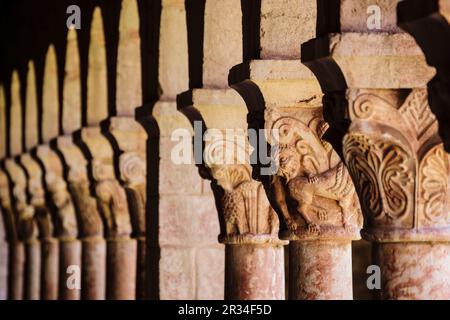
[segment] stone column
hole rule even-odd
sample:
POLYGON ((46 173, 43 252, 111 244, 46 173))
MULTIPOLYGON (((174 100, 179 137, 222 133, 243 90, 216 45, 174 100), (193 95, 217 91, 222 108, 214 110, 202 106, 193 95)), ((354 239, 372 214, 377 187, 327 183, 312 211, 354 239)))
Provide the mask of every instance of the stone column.
POLYGON ((87 158, 90 162, 91 171, 89 174, 99 210, 105 224, 105 230, 107 246, 107 258, 106 299, 136 299, 136 263, 137 259, 136 246, 136 240, 131 238, 132 228, 127 199, 125 190, 120 184, 116 176, 114 165, 114 152, 113 147, 101 130, 101 123, 108 119, 107 72, 105 37, 101 12, 99 7, 95 7, 93 14, 90 34, 91 38, 89 50, 87 84, 87 126, 81 129, 77 142, 86 153, 87 158))
MULTIPOLYGON (((352 181, 345 167, 330 144, 324 141, 323 136, 328 127, 322 116, 322 96, 318 82, 307 68, 298 63, 299 49, 298 43, 314 37, 316 30, 316 1, 286 1, 284 6, 277 6, 273 0, 261 1, 259 40, 261 45, 260 60, 252 60, 233 68, 230 73, 230 83, 241 95, 247 103, 249 128, 266 129, 266 137, 277 165, 272 176, 263 173, 268 164, 258 163, 255 173, 264 184, 269 198, 280 219, 280 238, 290 240, 289 257, 289 299, 352 299, 352 268, 351 241, 359 239, 359 230, 362 224, 362 218, 352 181)), ((265 141, 258 143, 258 148, 264 147, 265 141)))
POLYGON ((27 201, 27 183, 24 170, 12 159, 5 160, 5 167, 11 179, 13 188, 12 191, 12 197, 16 213, 17 235, 22 244, 15 246, 16 253, 12 260, 13 266, 18 269, 12 270, 13 282, 11 285, 11 299, 16 300, 23 300, 21 299, 32 300, 39 299, 40 291, 40 251, 38 239, 38 229, 34 214, 35 214, 34 208, 29 205, 27 201))
POLYGON ((12 287, 15 286, 14 280, 15 274, 15 267, 20 267, 18 262, 20 254, 20 250, 17 250, 19 241, 18 240, 16 223, 11 201, 8 178, 6 173, 2 168, 0 171, 0 197, 2 214, 5 224, 5 228, 7 232, 7 239, 8 255, 4 261, 6 269, 6 274, 7 276, 5 286, 6 292, 3 293, 6 295, 4 299, 12 299, 12 287))
POLYGON ((79 223, 79 236, 82 248, 81 267, 82 271, 81 276, 81 294, 80 298, 84 300, 103 300, 106 296, 106 242, 104 238, 104 228, 100 213, 98 209, 96 200, 90 193, 90 188, 87 169, 87 162, 80 150, 74 143, 70 135, 58 137, 57 146, 63 155, 64 161, 68 169, 68 188, 72 196, 79 223))
MULTIPOLYGON (((44 291, 46 291, 48 287, 45 283, 49 281, 49 279, 44 279, 42 275, 48 274, 47 270, 42 270, 41 266, 48 266, 52 273, 58 265, 51 265, 47 264, 47 261, 42 261, 43 258, 41 254, 42 250, 56 242, 56 240, 53 235, 54 228, 50 211, 45 202, 45 191, 42 182, 43 175, 39 164, 34 160, 30 154, 26 153, 21 155, 20 160, 27 173, 28 181, 28 192, 31 197, 29 203, 34 208, 37 224, 39 231, 39 243, 35 244, 39 247, 39 258, 32 270, 37 273, 37 278, 36 282, 39 283, 33 291, 35 292, 34 299, 45 298, 48 296, 44 291)), ((57 258, 58 252, 53 250, 56 256, 49 259, 55 262, 59 261, 57 258)), ((44 255, 46 259, 48 257, 44 255)))
POLYGON ((103 236, 104 231, 103 224, 97 205, 96 199, 90 194, 90 187, 87 168, 88 162, 79 147, 75 145, 73 136, 81 127, 82 112, 81 107, 81 86, 79 56, 76 29, 68 30, 67 38, 66 59, 63 94, 62 123, 63 135, 58 137, 56 143, 57 150, 61 153, 67 174, 66 179, 69 191, 72 197, 78 221, 79 237, 82 246, 81 269, 81 300, 103 300, 106 296, 106 242, 103 236))
POLYGON ((68 271, 70 266, 81 267, 81 243, 78 237, 78 224, 74 205, 63 176, 63 169, 61 161, 57 154, 46 145, 40 145, 37 149, 37 157, 42 163, 45 170, 45 181, 52 203, 56 212, 56 220, 55 232, 59 242, 59 298, 66 300, 78 300, 80 296, 80 290, 69 285, 68 280, 69 276, 68 271))
POLYGON ((102 134, 99 127, 87 127, 82 129, 81 133, 83 142, 87 147, 92 157, 92 170, 95 186, 95 192, 99 209, 105 222, 107 245, 107 299, 111 299, 130 300, 135 299, 137 250, 137 244, 136 240, 131 238, 132 229, 126 194, 124 189, 116 178, 113 163, 113 150, 107 139, 102 134))
POLYGON ((141 46, 139 30, 139 14, 136 0, 126 0, 122 2, 119 26, 119 39, 117 65, 117 80, 116 95, 117 117, 109 118, 109 131, 117 145, 118 166, 121 182, 127 193, 133 230, 132 237, 137 240, 136 291, 136 299, 142 299, 146 298, 146 277, 145 273, 146 257, 146 200, 147 196, 146 181, 146 151, 147 135, 144 129, 135 119, 135 109, 142 105, 141 52, 141 46))
POLYGON ((244 102, 234 90, 215 90, 199 89, 193 91, 193 107, 186 107, 183 111, 191 121, 196 121, 193 128, 197 128, 194 139, 201 139, 193 145, 201 146, 203 137, 204 149, 195 152, 203 151, 202 163, 198 163, 202 177, 212 180, 211 187, 215 195, 221 228, 219 241, 226 245, 225 254, 225 299, 232 300, 283 300, 285 296, 284 247, 288 242, 278 240, 279 221, 267 198, 262 184, 252 179, 252 169, 250 165, 250 155, 252 150, 247 139, 246 109, 244 102), (204 136, 201 129, 202 123, 207 127, 204 136), (197 129, 200 124, 200 133, 197 129))
MULTIPOLYGON (((423 54, 410 36, 399 32, 393 20, 386 19, 381 29, 392 33, 367 32, 364 16, 358 13, 367 9, 358 1, 346 1, 341 9, 357 13, 353 15, 341 15, 342 34, 336 35, 326 35, 302 46, 304 61, 315 73, 322 85, 328 105, 330 125, 343 134, 343 156, 356 187, 365 219, 363 237, 375 243, 374 250, 374 264, 380 265, 382 282, 380 296, 384 299, 449 299, 449 258, 447 209, 448 155, 444 151, 436 120, 429 107, 425 86, 435 72, 426 65, 423 54), (329 77, 344 80, 347 90, 339 98, 327 93, 332 91, 328 83, 329 77)), ((393 1, 388 4, 380 1, 378 5, 386 12, 398 2, 393 1)))
MULTIPOLYGON (((189 89, 189 83, 188 26, 190 21, 185 6, 191 4, 202 6, 199 1, 163 0, 158 44, 159 54, 156 62, 158 66, 158 79, 154 79, 160 86, 160 94, 158 102, 145 111, 147 115, 151 115, 148 127, 149 142, 147 148, 149 197, 147 231, 149 266, 148 286, 150 290, 150 297, 163 300, 196 299, 210 299, 219 300, 224 298, 224 246, 218 243, 219 224, 213 195, 207 181, 201 179, 192 158, 184 162, 174 162, 172 155, 180 138, 179 133, 190 142, 192 138, 192 127, 186 117, 177 110, 177 95, 189 89), (203 230, 200 232, 192 232, 192 230, 203 230)), ((193 23, 200 23, 197 15, 201 11, 195 11, 193 23)), ((189 142, 188 150, 192 151, 192 146, 189 142)))
POLYGON ((115 117, 110 119, 110 125, 109 130, 120 149, 119 164, 120 180, 122 181, 128 196, 128 200, 130 204, 131 221, 133 228, 133 232, 132 237, 136 239, 137 243, 137 256, 136 293, 138 299, 145 299, 145 274, 146 252, 146 242, 145 238, 146 230, 146 200, 147 196, 146 181, 147 176, 146 171, 146 150, 147 134, 140 124, 130 117, 115 117))

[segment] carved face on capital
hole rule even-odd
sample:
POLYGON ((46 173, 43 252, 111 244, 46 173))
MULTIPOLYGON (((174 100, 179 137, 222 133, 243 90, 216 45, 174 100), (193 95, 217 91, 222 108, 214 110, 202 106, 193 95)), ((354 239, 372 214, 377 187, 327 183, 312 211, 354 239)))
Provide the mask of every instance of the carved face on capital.
POLYGON ((281 146, 279 153, 279 174, 283 177, 288 181, 289 181, 296 177, 310 177, 315 175, 319 173, 319 166, 318 162, 310 145, 303 140, 298 140, 294 145, 290 146, 281 146))

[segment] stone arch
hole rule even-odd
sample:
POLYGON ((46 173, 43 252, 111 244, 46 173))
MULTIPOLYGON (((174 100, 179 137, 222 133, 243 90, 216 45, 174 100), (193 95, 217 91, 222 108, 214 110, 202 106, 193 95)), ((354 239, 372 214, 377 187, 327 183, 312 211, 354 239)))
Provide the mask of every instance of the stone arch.
POLYGON ((15 69, 12 74, 11 85, 11 98, 10 121, 9 125, 10 131, 10 146, 9 150, 11 156, 16 156, 22 152, 22 110, 20 92, 20 81, 18 72, 15 69))
POLYGON ((59 133, 59 117, 58 94, 58 82, 57 61, 55 49, 53 45, 50 45, 46 54, 43 87, 43 103, 42 126, 42 139, 45 144, 53 138, 57 137, 59 133))
POLYGON ((97 6, 94 10, 90 34, 90 43, 88 59, 87 95, 87 122, 89 126, 95 126, 97 125, 108 116, 108 103, 107 80, 107 66, 105 40, 103 22, 100 8, 97 6))
POLYGON ((82 118, 81 105, 81 94, 80 71, 80 60, 78 48, 77 33, 76 29, 69 29, 67 35, 67 41, 65 65, 65 73, 63 85, 63 97, 62 120, 62 125, 64 134, 69 134, 77 130, 81 127, 82 118))
POLYGON ((123 0, 120 16, 119 31, 119 39, 117 65, 117 91, 116 95, 117 111, 117 116, 134 116, 134 109, 142 104, 141 65, 141 46, 139 28, 140 27, 138 5, 136 0, 123 0))
POLYGON ((25 141, 25 148, 28 150, 38 145, 38 133, 39 129, 38 122, 38 112, 37 99, 36 86, 35 67, 33 61, 29 61, 28 65, 27 84, 26 90, 25 113, 25 125, 24 129, 25 141))

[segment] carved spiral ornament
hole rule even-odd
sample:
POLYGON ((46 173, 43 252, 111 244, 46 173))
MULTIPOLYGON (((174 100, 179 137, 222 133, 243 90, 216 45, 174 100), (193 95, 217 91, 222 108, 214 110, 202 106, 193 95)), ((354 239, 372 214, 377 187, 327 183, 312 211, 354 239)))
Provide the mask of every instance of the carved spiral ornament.
POLYGON ((145 183, 146 177, 146 165, 144 161, 138 154, 134 153, 126 153, 120 156, 120 170, 121 176, 123 180, 133 184, 145 183))

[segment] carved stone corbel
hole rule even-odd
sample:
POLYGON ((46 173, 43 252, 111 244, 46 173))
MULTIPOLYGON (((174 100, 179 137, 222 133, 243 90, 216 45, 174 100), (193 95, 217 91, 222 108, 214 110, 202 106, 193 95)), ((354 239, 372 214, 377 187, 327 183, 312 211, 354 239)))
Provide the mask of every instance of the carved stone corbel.
POLYGON ((81 150, 75 145, 71 136, 67 135, 58 137, 57 142, 57 146, 63 157, 68 171, 67 178, 68 188, 72 196, 79 224, 79 237, 82 243, 82 262, 81 299, 92 300, 100 300, 105 299, 106 293, 106 247, 103 224, 96 200, 91 194, 87 168, 88 163, 81 150))
POLYGON ((99 209, 105 222, 107 242, 107 299, 135 299, 136 277, 136 241, 130 238, 132 232, 132 228, 127 199, 125 190, 120 184, 116 177, 113 160, 114 156, 113 149, 106 137, 102 135, 100 127, 88 127, 82 129, 81 134, 82 142, 86 145, 91 157, 92 174, 95 186, 95 192, 99 209))
POLYGON ((55 212, 55 234, 59 241, 60 250, 59 273, 59 298, 67 300, 78 300, 80 296, 80 290, 76 289, 71 289, 66 285, 67 279, 67 268, 72 265, 81 266, 81 244, 78 238, 78 224, 74 205, 63 174, 63 167, 60 157, 47 145, 41 145, 37 147, 36 156, 42 164, 45 171, 44 179, 49 196, 50 202, 55 212))
POLYGON ((143 127, 133 118, 121 116, 122 117, 114 117, 110 119, 109 131, 118 147, 119 159, 119 169, 120 179, 127 193, 130 208, 131 223, 133 228, 132 237, 137 239, 137 265, 136 294, 138 299, 145 299, 146 291, 145 285, 146 281, 145 275, 146 257, 146 203, 147 193, 146 182, 147 178, 146 161, 146 152, 147 134, 143 127))

